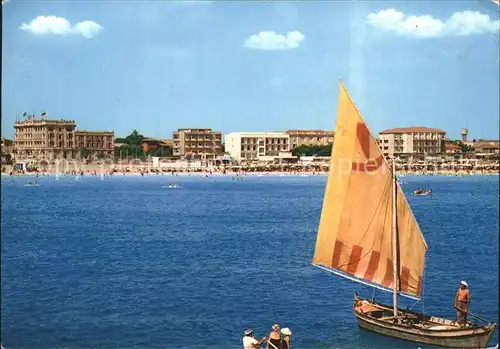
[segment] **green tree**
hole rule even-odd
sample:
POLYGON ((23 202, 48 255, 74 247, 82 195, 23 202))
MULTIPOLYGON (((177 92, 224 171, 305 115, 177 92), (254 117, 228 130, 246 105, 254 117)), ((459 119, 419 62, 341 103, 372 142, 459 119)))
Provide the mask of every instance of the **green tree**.
POLYGON ((139 133, 135 128, 129 135, 124 138, 117 138, 115 139, 115 143, 124 143, 131 146, 140 146, 142 141, 145 137, 139 133))
POLYGON ((87 159, 90 154, 90 151, 86 148, 81 148, 80 151, 80 157, 83 157, 81 158, 87 159))
POLYGON ((456 140, 452 141, 452 143, 460 147, 461 152, 464 153, 470 152, 474 150, 474 148, 470 146, 465 144, 460 140, 456 140))
POLYGON ((332 144, 329 144, 325 146, 319 145, 302 145, 293 149, 291 153, 295 156, 330 156, 332 151, 332 144))
POLYGON ((142 141, 145 137, 139 133, 135 128, 129 135, 124 138, 116 138, 114 143, 121 143, 125 144, 118 148, 115 148, 115 156, 119 158, 129 157, 138 158, 144 157, 144 153, 141 146, 142 141))
POLYGON ((161 147, 150 152, 151 157, 152 156, 159 157, 169 157, 173 155, 173 153, 172 148, 168 146, 163 146, 165 147, 161 147))
POLYGON ((11 154, 5 154, 3 159, 2 162, 9 165, 12 164, 12 158, 11 154))

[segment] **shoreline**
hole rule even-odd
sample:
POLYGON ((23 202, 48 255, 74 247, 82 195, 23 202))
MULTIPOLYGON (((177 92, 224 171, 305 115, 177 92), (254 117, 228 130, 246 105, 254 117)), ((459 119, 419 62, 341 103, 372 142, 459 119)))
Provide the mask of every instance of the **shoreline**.
MULTIPOLYGON (((143 176, 152 177, 152 176, 175 177, 210 177, 214 176, 221 177, 263 177, 267 176, 276 177, 306 177, 327 176, 329 172, 321 171, 243 171, 239 172, 227 171, 224 173, 221 171, 203 171, 181 171, 171 172, 165 171, 161 172, 151 171, 125 171, 127 172, 116 171, 112 172, 108 171, 96 171, 68 172, 19 172, 13 173, 1 172, 1 178, 9 178, 10 176, 35 177, 49 177, 60 176, 65 177, 80 176, 99 177, 103 176, 107 177, 114 176, 112 177, 134 176, 132 177, 143 176)), ((474 171, 435 171, 431 172, 413 171, 396 171, 398 177, 403 178, 406 176, 445 176, 450 177, 473 176, 499 176, 500 174, 498 171, 492 171, 476 170, 474 171)))

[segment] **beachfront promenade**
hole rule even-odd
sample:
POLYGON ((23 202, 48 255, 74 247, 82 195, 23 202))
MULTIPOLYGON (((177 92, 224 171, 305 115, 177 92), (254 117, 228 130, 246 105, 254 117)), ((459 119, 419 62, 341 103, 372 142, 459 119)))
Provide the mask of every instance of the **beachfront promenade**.
MULTIPOLYGON (((112 174, 119 175, 145 175, 150 174, 154 175, 167 174, 186 175, 190 174, 209 175, 238 175, 251 174, 274 175, 327 175, 329 168, 329 163, 325 162, 314 164, 263 164, 212 166, 185 165, 181 166, 154 166, 150 163, 136 164, 120 164, 110 163, 88 164, 73 162, 67 162, 35 169, 20 171, 15 169, 11 166, 2 166, 2 175, 17 174, 31 175, 36 174, 73 174, 108 175, 112 174)), ((450 163, 438 164, 396 164, 397 174, 412 175, 467 175, 498 174, 500 170, 499 161, 471 164, 450 163)))

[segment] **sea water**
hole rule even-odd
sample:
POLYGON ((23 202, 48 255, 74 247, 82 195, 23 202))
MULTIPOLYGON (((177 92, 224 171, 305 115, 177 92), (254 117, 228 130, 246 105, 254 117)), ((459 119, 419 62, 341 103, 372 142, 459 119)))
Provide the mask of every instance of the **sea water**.
MULTIPOLYGON (((393 339, 360 330, 351 309, 354 293, 391 303, 392 295, 340 278, 311 265, 326 180, 326 176, 248 176, 236 181, 229 177, 141 176, 81 177, 77 182, 70 176, 40 179, 41 187, 24 187, 30 177, 2 178, 2 276, 1 340, 5 348, 241 348, 241 336, 247 327, 253 327, 257 337, 268 335, 273 322, 291 328, 293 348, 422 348, 426 346, 393 339), (168 188, 169 183, 179 184, 181 188, 168 188)), ((498 317, 498 283, 499 176, 446 177, 442 176, 404 176, 402 184, 429 246, 424 283, 424 302, 401 299, 401 305, 454 319, 453 299, 461 279, 468 282, 472 296, 471 312, 494 322, 498 317), (418 188, 433 189, 431 196, 414 196, 409 193, 418 188)), ((490 345, 498 342, 496 333, 490 345)))

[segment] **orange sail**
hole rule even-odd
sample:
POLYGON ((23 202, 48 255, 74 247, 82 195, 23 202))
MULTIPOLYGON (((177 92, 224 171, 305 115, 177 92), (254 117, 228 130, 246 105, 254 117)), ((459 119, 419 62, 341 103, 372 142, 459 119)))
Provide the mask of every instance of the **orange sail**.
MULTIPOLYGON (((377 142, 372 136, 363 119, 342 83, 340 83, 340 92, 338 104, 335 140, 332 152, 330 167, 313 262, 316 265, 339 271, 372 284, 376 284, 387 290, 394 288, 393 263, 392 197, 393 181, 392 172, 380 151, 377 142)), ((397 222, 399 261, 399 279, 396 287, 401 293, 419 297, 421 292, 421 286, 427 246, 402 190, 398 186, 397 199, 397 222)))

